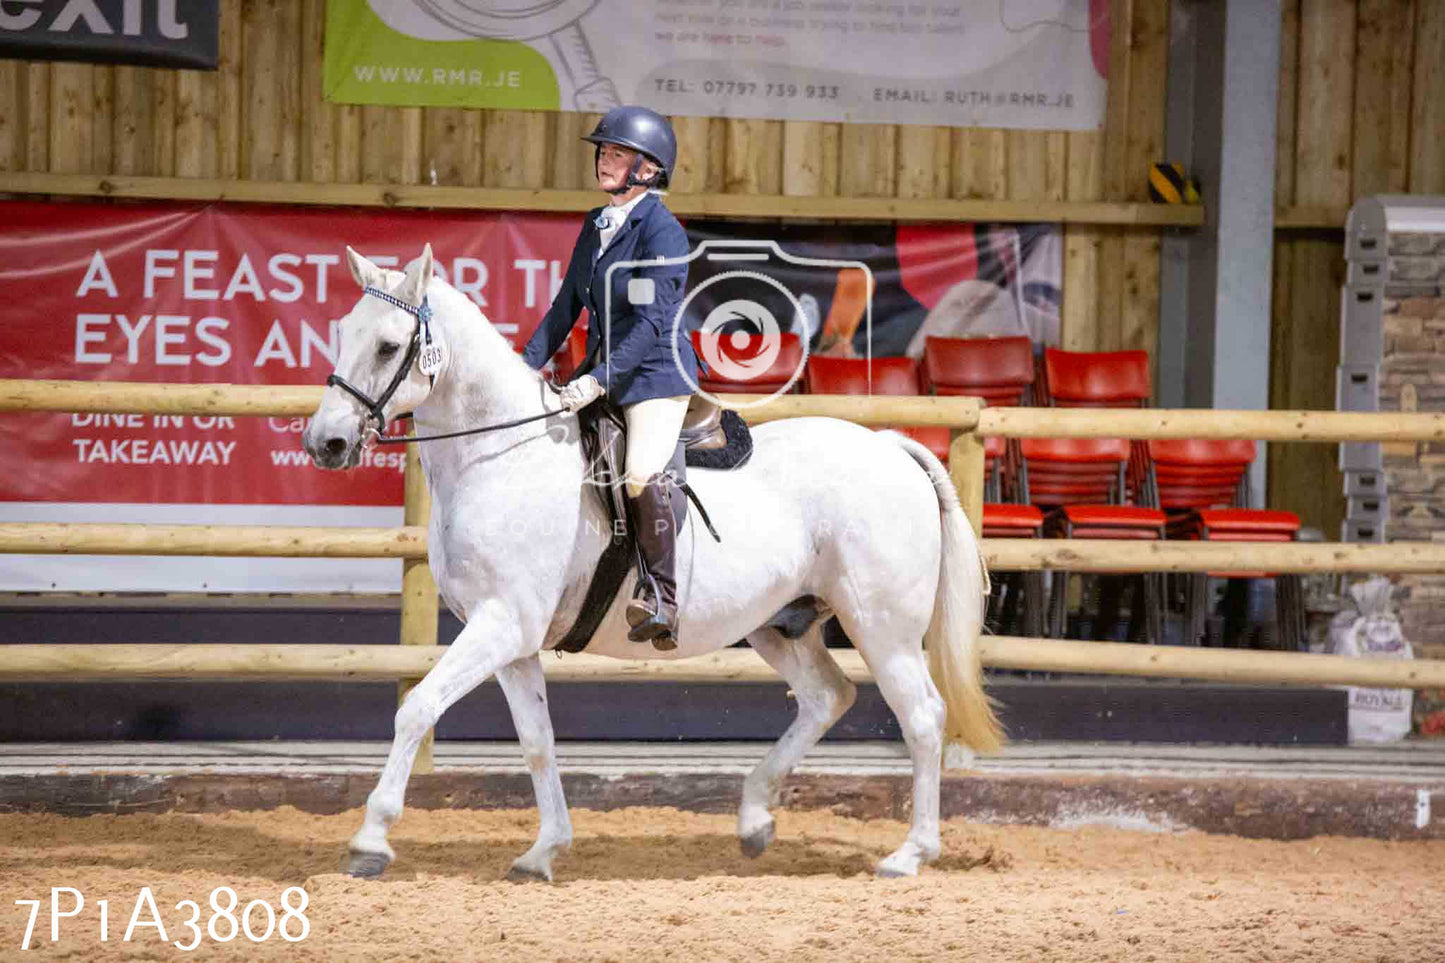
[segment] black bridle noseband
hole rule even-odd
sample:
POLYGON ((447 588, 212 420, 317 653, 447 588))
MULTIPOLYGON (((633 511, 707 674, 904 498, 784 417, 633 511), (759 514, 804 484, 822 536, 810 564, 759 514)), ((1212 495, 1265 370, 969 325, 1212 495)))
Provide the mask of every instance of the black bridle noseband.
MULTIPOLYGON (((326 380, 327 386, 339 387, 360 402, 376 425, 373 430, 376 444, 405 444, 409 442, 437 440, 481 433, 513 427, 559 414, 569 413, 564 409, 484 427, 426 436, 388 438, 383 436, 387 426, 384 409, 408 375, 424 343, 429 346, 433 343, 430 322, 433 314, 426 295, 418 308, 380 289, 369 286, 364 289, 364 294, 375 296, 415 317, 417 323, 397 371, 380 397, 374 400, 345 379, 333 372, 326 380)), ((429 375, 434 387, 435 376, 429 375)))

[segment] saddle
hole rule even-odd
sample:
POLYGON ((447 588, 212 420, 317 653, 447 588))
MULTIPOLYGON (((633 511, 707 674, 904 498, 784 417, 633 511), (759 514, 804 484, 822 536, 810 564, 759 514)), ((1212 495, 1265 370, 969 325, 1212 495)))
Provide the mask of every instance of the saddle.
MULTIPOLYGON (((585 648, 620 590, 638 556, 625 486, 626 421, 621 411, 604 397, 578 412, 583 450, 588 463, 583 484, 597 493, 610 522, 611 539, 598 562, 576 622, 555 648, 561 652, 580 652, 585 648)), ((752 454, 751 433, 740 415, 696 394, 689 403, 675 452, 666 469, 683 496, 673 498, 673 513, 679 532, 687 514, 687 499, 692 500, 713 539, 721 541, 700 501, 686 482, 686 468, 725 470, 743 467, 752 454)))

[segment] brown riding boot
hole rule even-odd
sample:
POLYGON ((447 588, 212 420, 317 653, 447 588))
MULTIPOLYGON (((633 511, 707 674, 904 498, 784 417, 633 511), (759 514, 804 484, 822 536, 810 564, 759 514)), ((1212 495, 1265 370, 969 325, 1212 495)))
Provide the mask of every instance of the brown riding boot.
POLYGON ((673 487, 667 475, 660 473, 651 477, 642 493, 631 500, 636 530, 636 539, 641 552, 644 570, 641 574, 638 594, 627 604, 626 617, 630 626, 629 640, 640 642, 651 641, 655 649, 666 651, 676 648, 677 615, 675 567, 676 523, 673 511, 673 487))

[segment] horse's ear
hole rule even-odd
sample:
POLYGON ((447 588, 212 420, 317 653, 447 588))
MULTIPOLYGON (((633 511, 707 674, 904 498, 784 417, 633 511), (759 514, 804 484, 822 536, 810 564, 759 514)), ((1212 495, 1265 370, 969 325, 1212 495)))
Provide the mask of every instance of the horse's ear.
POLYGON ((402 289, 398 293, 401 298, 411 304, 420 304, 434 272, 434 260, 432 250, 428 242, 421 255, 406 266, 402 289))
POLYGON ((383 278, 383 274, 380 268, 348 245, 346 249, 348 262, 353 278, 361 288, 379 285, 383 278))

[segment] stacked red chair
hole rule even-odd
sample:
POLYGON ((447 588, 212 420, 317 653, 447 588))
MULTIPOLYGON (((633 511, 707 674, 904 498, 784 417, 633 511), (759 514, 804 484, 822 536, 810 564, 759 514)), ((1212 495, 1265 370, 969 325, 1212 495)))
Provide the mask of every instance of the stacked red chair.
MULTIPOLYGON (((1024 439, 1021 443, 1022 463, 1020 475, 1024 493, 1032 504, 1049 509, 1044 528, 1045 537, 1123 540, 1158 540, 1164 538, 1166 518, 1161 510, 1127 502, 1137 494, 1129 485, 1130 443, 1123 439, 1070 439, 1024 439)), ((1162 585, 1156 575, 1142 577, 1131 621, 1131 637, 1142 633, 1152 643, 1163 641, 1162 585)), ((1051 598, 1051 631, 1061 636, 1065 628, 1068 573, 1059 572, 1051 598)), ((1105 626, 1116 623, 1121 596, 1111 583, 1101 592, 1096 625, 1105 626)))
MULTIPOLYGON (((1247 508, 1246 473, 1256 454, 1256 443, 1248 440, 1183 439, 1148 442, 1152 501, 1169 515, 1167 531, 1170 538, 1234 542, 1289 542, 1297 539, 1300 527, 1299 516, 1287 511, 1247 508)), ((1277 585, 1276 607, 1280 646, 1293 650, 1305 650, 1307 639, 1301 580, 1298 575, 1261 572, 1192 573, 1186 598, 1186 641, 1193 645, 1204 636, 1208 605, 1208 576, 1238 579, 1273 577, 1277 585)))
MULTIPOLYGON (((1098 352, 1072 352, 1048 347, 1044 352, 1042 386, 1045 405, 1055 407, 1118 408, 1144 408, 1150 405, 1152 397, 1151 365, 1148 353, 1141 350, 1098 352)), ((1132 445, 1130 470, 1132 486, 1141 485, 1147 472, 1147 452, 1141 441, 1132 445)))
MULTIPOLYGON (((1044 351, 1041 392, 1045 404, 1055 407, 1116 408, 1143 408, 1150 404, 1152 396, 1151 364, 1146 351, 1074 352, 1049 348, 1044 351)), ((1138 498, 1147 480, 1147 448, 1137 441, 1130 444, 1126 473, 1116 508, 1128 507, 1125 502, 1138 498)), ((1146 616, 1152 641, 1161 641, 1165 594, 1163 576, 1148 575, 1143 578, 1143 597, 1150 609, 1146 616)), ((1138 531, 1131 531, 1123 516, 1116 516, 1109 526, 1091 526, 1098 531, 1088 537, 1152 539, 1158 536, 1157 515, 1141 516, 1138 531)), ((1100 622, 1105 623, 1117 609, 1120 587, 1116 580, 1108 579, 1101 585, 1100 622)), ((1074 531, 1073 537, 1084 537, 1075 525, 1053 527, 1046 534, 1074 531)))
MULTIPOLYGON (((803 344, 797 335, 785 333, 780 335, 778 354, 765 370, 749 378, 731 378, 719 366, 700 375, 698 388, 713 394, 743 393, 772 394, 787 388, 792 391, 800 391, 803 379, 799 378, 792 386, 787 384, 802 363, 803 344)), ((694 347, 699 357, 731 357, 741 359, 759 358, 765 349, 765 341, 762 335, 703 333, 695 330, 691 335, 694 347), (707 345, 707 340, 728 339, 727 351, 720 350, 722 345, 707 345)))
MULTIPOLYGON (((1028 337, 962 339, 930 336, 925 339, 923 358, 924 387, 941 396, 977 396, 990 406, 1028 405, 1035 374, 1033 343, 1028 337)), ((984 437, 986 467, 985 501, 983 507, 983 536, 990 538, 1041 538, 1044 518, 1040 509, 1019 499, 1017 481, 1018 443, 1009 444, 1001 437, 984 437)), ((1022 592, 1011 577, 999 616, 1000 624, 1013 625, 1022 597, 1023 633, 1037 637, 1045 633, 1044 577, 1041 571, 1021 573, 1022 592)))

